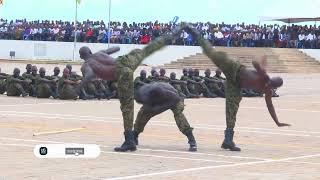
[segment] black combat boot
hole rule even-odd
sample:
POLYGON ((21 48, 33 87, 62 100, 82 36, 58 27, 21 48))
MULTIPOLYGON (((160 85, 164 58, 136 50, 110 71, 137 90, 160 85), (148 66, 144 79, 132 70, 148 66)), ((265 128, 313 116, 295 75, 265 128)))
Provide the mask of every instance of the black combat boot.
POLYGON ((140 145, 139 144, 138 138, 139 134, 137 131, 133 131, 134 141, 136 145, 140 145))
POLYGON ((136 145, 134 141, 134 135, 133 131, 125 131, 124 133, 125 139, 124 143, 119 147, 114 148, 114 151, 119 152, 125 152, 130 150, 131 151, 135 151, 136 149, 136 145))
POLYGON ((233 128, 226 128, 225 133, 225 138, 222 145, 221 144, 221 148, 225 149, 229 149, 231 151, 241 151, 241 149, 237 147, 236 146, 234 142, 233 143, 233 139, 234 133, 233 128))
POLYGON ((186 135, 187 136, 189 145, 190 145, 189 150, 189 151, 193 152, 197 151, 197 146, 196 141, 193 135, 192 130, 191 130, 187 132, 186 135))

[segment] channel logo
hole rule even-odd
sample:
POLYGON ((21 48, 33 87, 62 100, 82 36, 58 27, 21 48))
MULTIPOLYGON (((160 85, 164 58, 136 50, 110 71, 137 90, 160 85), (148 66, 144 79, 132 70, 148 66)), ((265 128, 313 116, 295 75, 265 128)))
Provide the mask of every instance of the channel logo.
POLYGON ((101 153, 100 146, 93 144, 40 144, 35 146, 34 151, 34 155, 38 158, 97 158, 100 154, 101 153))

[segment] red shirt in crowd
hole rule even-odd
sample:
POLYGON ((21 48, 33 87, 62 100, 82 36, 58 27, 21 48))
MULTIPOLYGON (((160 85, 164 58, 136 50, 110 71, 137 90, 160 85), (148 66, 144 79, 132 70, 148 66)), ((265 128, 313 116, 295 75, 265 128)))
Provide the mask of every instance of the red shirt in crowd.
POLYGON ((141 40, 141 44, 148 44, 150 42, 151 38, 149 35, 142 35, 141 40))

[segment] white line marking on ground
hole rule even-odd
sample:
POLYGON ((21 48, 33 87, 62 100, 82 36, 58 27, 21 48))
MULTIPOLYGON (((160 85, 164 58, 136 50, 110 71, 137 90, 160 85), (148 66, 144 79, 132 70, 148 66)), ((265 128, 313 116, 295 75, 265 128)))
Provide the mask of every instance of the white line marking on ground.
MULTIPOLYGON (((280 108, 275 109, 278 111, 285 111, 300 112, 315 113, 319 113, 320 111, 318 110, 308 110, 296 109, 280 108)), ((225 106, 215 105, 201 104, 197 104, 191 103, 193 104, 188 104, 186 105, 201 106, 214 107, 221 108, 225 108, 225 106)), ((265 107, 262 108, 258 107, 242 106, 238 107, 241 109, 252 109, 263 110, 267 110, 267 108, 265 107)))
POLYGON ((0 143, 0 146, 16 146, 20 147, 18 146, 25 147, 35 147, 33 145, 25 144, 14 144, 10 143, 12 144, 8 143, 0 143))
POLYGON ((309 158, 314 157, 319 157, 320 155, 320 154, 313 154, 315 155, 310 155, 294 157, 280 159, 274 160, 258 161, 242 163, 230 164, 224 165, 220 165, 208 166, 196 168, 190 168, 179 170, 166 171, 154 173, 139 174, 139 175, 128 176, 112 178, 107 178, 104 180, 116 180, 131 179, 138 178, 155 176, 159 175, 163 175, 176 174, 186 172, 191 172, 203 170, 214 169, 223 168, 234 167, 250 165, 254 165, 261 164, 279 162, 284 162, 292 160, 309 158))
POLYGON ((165 156, 155 155, 139 154, 130 152, 126 153, 126 152, 121 153, 123 152, 106 151, 102 151, 100 152, 111 154, 119 154, 123 155, 136 156, 151 157, 167 159, 173 159, 188 160, 197 161, 210 162, 227 163, 235 163, 230 161, 214 160, 204 159, 192 158, 188 158, 173 156, 165 156))
MULTIPOLYGON (((65 115, 61 114, 41 113, 26 112, 10 111, 0 111, 0 117, 3 116, 26 117, 38 117, 50 119, 57 119, 64 120, 68 119, 72 120, 89 121, 93 121, 111 123, 117 123, 120 125, 119 121, 101 120, 98 119, 100 118, 104 118, 105 117, 85 116, 81 116, 65 115), (17 114, 19 113, 23 113, 21 115, 17 114), (8 113, 5 112, 10 112, 8 113)), ((307 132, 300 131, 302 132, 292 130, 287 132, 293 132, 291 133, 281 133, 281 130, 278 132, 258 131, 261 129, 252 130, 251 131, 249 127, 248 130, 239 128, 237 131, 240 132, 252 133, 263 134, 282 135, 286 136, 307 137, 320 138, 320 136, 315 136, 311 134, 319 134, 319 132, 311 132, 305 131, 307 132), (301 133, 299 134, 296 133, 301 133)), ((222 131, 224 130, 223 126, 219 127, 220 126, 214 127, 209 127, 215 125, 211 125, 203 124, 200 126, 200 124, 195 124, 194 127, 198 129, 211 130, 222 131)), ((165 123, 161 121, 153 121, 150 125, 156 126, 171 127, 175 127, 177 126, 173 123, 165 123)), ((122 118, 112 117, 107 117, 107 119, 112 119, 117 120, 122 118)), ((278 130, 274 130, 270 129, 269 131, 276 131, 278 130)))
POLYGON ((161 152, 175 153, 184 154, 188 154, 192 155, 190 154, 199 155, 211 156, 224 157, 229 157, 241 159, 245 159, 262 160, 271 160, 269 159, 260 158, 254 157, 237 156, 231 155, 230 156, 224 155, 214 154, 204 153, 194 152, 178 151, 167 150, 163 150, 157 149, 159 150, 151 149, 140 148, 138 149, 144 151, 161 152))
MULTIPOLYGON (((147 149, 139 148, 139 150, 146 151, 162 152, 179 153, 193 155, 191 154, 203 155, 214 156, 230 158, 250 159, 259 160, 268 160, 268 159, 253 157, 236 156, 232 156, 220 155, 210 154, 195 152, 191 152, 177 151, 161 150, 147 149)), ((29 142, 52 143, 65 143, 67 142, 55 141, 38 140, 28 139, 11 138, 7 137, 0 137, 0 139, 12 141, 18 141, 29 142)), ((108 146, 102 145, 100 146, 103 147, 109 148, 112 146, 108 146)), ((73 142, 71 143, 78 144, 80 143, 73 142)))
MULTIPOLYGON (((113 154, 118 154, 132 156, 136 156, 149 157, 165 159, 174 159, 185 160, 198 161, 209 162, 226 163, 234 163, 230 161, 216 160, 202 159, 196 158, 187 158, 174 156, 170 156, 152 155, 147 154, 129 153, 125 153, 110 151, 101 151, 102 153, 113 154)), ((0 143, 0 146, 18 146, 31 147, 35 147, 35 145, 25 144, 20 144, 4 143, 0 143)), ((46 142, 48 142, 47 140, 46 142)))
POLYGON ((309 162, 301 161, 293 161, 287 160, 289 161, 285 161, 288 162, 298 164, 302 164, 315 165, 319 166, 320 164, 320 163, 309 162))

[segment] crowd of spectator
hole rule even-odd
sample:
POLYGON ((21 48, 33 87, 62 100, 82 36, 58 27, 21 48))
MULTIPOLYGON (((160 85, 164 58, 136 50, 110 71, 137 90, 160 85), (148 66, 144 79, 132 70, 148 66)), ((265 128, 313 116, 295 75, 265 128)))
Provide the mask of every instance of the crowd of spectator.
MULTIPOLYGON (((107 43, 110 39, 110 43, 127 44, 147 44, 153 39, 166 34, 170 34, 172 30, 177 25, 170 23, 159 23, 158 21, 152 22, 142 23, 110 22, 110 32, 108 29, 108 24, 102 21, 90 21, 78 22, 76 33, 73 22, 56 21, 33 21, 19 20, 11 21, 0 19, 0 39, 17 40, 57 41, 70 42, 74 41, 75 34, 77 38, 77 42, 100 43, 107 43)), ((303 48, 320 49, 320 26, 312 25, 306 25, 302 26, 293 24, 289 26, 285 25, 281 26, 277 25, 259 25, 233 24, 233 25, 222 23, 218 24, 204 23, 193 23, 192 26, 199 30, 204 38, 209 40, 215 46, 240 47, 266 47, 289 48, 303 48)), ((181 38, 171 43, 175 45, 186 45, 188 46, 197 45, 197 42, 193 39, 191 35, 186 32, 182 32, 180 37, 181 38)))

